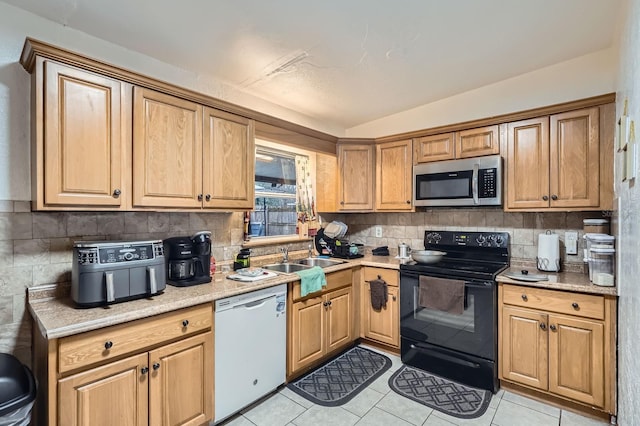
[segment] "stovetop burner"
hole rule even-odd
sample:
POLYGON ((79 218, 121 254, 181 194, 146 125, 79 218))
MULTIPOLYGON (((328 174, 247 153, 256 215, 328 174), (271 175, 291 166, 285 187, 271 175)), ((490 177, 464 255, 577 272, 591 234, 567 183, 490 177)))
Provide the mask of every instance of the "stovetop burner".
POLYGON ((400 270, 446 277, 488 279, 492 279, 509 265, 509 233, 493 233, 442 231, 425 231, 425 250, 439 250, 447 253, 439 263, 425 264, 411 261, 400 265, 400 270))

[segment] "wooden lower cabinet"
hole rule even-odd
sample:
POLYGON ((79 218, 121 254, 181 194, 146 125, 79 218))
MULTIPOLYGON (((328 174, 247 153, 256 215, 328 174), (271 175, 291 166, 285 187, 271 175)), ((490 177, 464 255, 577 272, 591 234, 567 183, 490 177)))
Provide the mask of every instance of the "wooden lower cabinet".
POLYGON ((500 285, 499 297, 500 301, 499 373, 500 379, 541 391, 547 394, 594 407, 615 415, 615 299, 603 296, 577 294, 574 302, 570 293, 560 291, 522 288, 517 290, 521 295, 520 299, 510 299, 509 293, 520 286, 500 285), (533 306, 545 300, 546 310, 521 307, 528 304, 533 306), (589 312, 589 304, 598 306, 598 301, 604 308, 601 315, 596 311, 589 312), (505 304, 505 300, 519 304, 515 306, 505 304), (589 318, 582 315, 592 315, 599 318, 589 318), (575 315, 570 315, 571 310, 575 311, 575 315), (586 308, 582 312, 582 302, 586 308))
MULTIPOLYGON (((350 281, 348 286, 334 290, 324 291, 319 296, 297 300, 295 294, 299 295, 299 292, 289 291, 289 297, 287 367, 287 377, 289 378, 353 342, 355 338, 354 330, 353 294, 350 281)), ((297 281, 293 286, 300 286, 297 281)), ((326 280, 330 281, 329 275, 326 280)))
POLYGON ((371 267, 363 267, 362 279, 360 286, 361 303, 360 310, 360 335, 364 338, 388 345, 399 350, 400 344, 399 305, 399 272, 396 270, 371 267), (379 310, 374 310, 371 303, 369 282, 377 278, 384 279, 388 286, 388 298, 386 306, 379 310))

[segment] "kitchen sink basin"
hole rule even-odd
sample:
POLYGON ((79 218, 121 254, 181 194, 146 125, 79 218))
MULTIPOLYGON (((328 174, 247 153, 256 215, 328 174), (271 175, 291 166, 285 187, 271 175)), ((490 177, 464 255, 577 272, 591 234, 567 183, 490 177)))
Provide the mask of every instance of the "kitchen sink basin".
POLYGON ((327 267, 341 264, 346 262, 339 260, 335 260, 323 258, 306 258, 295 262, 302 265, 307 265, 311 267, 318 266, 323 268, 327 267))
POLYGON ((261 266, 261 268, 273 271, 285 273, 291 273, 302 270, 309 269, 311 266, 301 264, 291 263, 280 263, 276 264, 272 264, 261 266))

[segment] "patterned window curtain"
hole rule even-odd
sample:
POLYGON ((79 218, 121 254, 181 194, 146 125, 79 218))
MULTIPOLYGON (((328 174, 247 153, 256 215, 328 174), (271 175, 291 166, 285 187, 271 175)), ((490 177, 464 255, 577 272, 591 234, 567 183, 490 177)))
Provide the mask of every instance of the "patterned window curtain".
POLYGON ((309 157, 296 154, 295 159, 296 168, 297 194, 296 210, 298 218, 298 235, 305 237, 315 235, 317 224, 315 208, 315 199, 312 182, 309 157))

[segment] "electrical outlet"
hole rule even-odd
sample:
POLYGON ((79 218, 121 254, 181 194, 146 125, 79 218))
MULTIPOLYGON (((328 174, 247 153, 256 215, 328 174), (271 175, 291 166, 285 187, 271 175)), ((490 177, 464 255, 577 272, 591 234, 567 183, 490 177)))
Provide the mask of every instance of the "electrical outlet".
POLYGON ((382 227, 380 226, 375 226, 374 230, 375 232, 375 237, 378 238, 382 238, 382 227))
POLYGON ((571 255, 576 255, 577 251, 578 233, 573 231, 567 231, 569 232, 565 232, 565 242, 566 254, 571 255))

